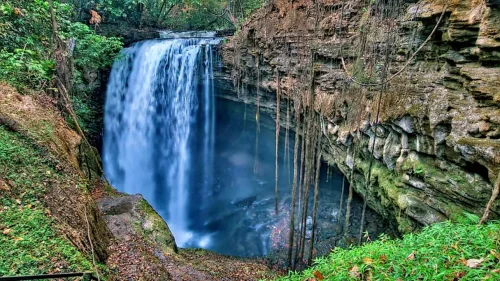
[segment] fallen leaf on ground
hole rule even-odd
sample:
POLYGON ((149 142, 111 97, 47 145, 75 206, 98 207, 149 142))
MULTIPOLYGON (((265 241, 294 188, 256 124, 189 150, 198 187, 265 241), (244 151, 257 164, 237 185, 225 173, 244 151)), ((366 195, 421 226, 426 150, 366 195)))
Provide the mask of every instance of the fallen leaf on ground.
POLYGON ((368 265, 373 263, 373 259, 372 259, 368 257, 363 257, 362 259, 364 263, 368 265))
POLYGON ((6 191, 10 191, 10 189, 8 185, 2 180, 0 180, 0 189, 6 191))
POLYGON ((413 252, 409 255, 408 255, 406 259, 409 260, 415 260, 415 251, 411 251, 413 252))
POLYGON ((500 252, 498 252, 495 250, 490 250, 490 254, 494 256, 498 259, 500 259, 500 252))
POLYGON ((7 235, 13 230, 9 229, 5 229, 5 231, 4 229, 2 233, 5 235, 7 235))
POLYGON ((483 261, 483 259, 470 259, 468 260, 467 261, 467 267, 471 268, 475 268, 479 267, 479 266, 483 261))
POLYGON ((387 260, 387 256, 384 254, 379 257, 379 258, 382 264, 385 264, 387 260))
POLYGON ((371 269, 369 269, 365 274, 364 280, 368 281, 372 281, 373 279, 373 274, 371 269))
POLYGON ((359 267, 355 265, 355 266, 352 267, 349 271, 349 275, 354 278, 360 278, 360 276, 359 267))
POLYGON ((21 9, 16 7, 15 9, 14 7, 14 13, 16 16, 23 17, 25 16, 21 9))
POLYGON ((316 270, 313 274, 317 280, 324 280, 324 276, 320 273, 322 272, 317 271, 316 270))

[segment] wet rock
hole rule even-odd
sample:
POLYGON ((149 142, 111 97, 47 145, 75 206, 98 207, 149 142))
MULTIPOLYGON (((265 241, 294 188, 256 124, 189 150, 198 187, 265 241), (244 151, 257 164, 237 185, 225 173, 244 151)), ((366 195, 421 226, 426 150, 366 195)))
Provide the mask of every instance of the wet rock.
POLYGON ((397 125, 401 128, 407 133, 414 133, 414 128, 415 126, 411 116, 405 116, 401 118, 396 120, 395 123, 397 125))
POLYGON ((141 195, 124 195, 113 197, 100 198, 97 202, 99 208, 103 214, 108 227, 115 238, 121 241, 126 241, 131 239, 135 236, 139 236, 156 244, 161 249, 176 252, 177 248, 174 238, 167 225, 159 215, 158 215, 141 195))
POLYGON ((386 139, 385 142, 383 150, 383 161, 387 167, 391 170, 394 170, 396 163, 397 158, 401 155, 401 142, 397 133, 391 131, 391 132, 386 139))
POLYGON ((239 207, 246 207, 250 206, 256 201, 257 197, 257 196, 253 195, 255 196, 250 196, 237 201, 233 203, 235 205, 239 207))
MULTIPOLYGON (((339 235, 335 226, 332 225, 328 227, 322 227, 319 232, 320 240, 324 240, 329 239, 333 237, 337 237, 339 235)), ((339 225, 339 233, 342 233, 342 227, 343 226, 339 225)))

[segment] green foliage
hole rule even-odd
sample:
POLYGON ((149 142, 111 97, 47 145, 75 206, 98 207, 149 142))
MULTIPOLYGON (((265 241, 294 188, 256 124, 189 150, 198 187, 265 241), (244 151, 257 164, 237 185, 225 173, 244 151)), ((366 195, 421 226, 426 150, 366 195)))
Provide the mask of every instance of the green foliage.
POLYGON ((16 49, 12 52, 9 52, 4 49, 0 51, 0 80, 9 81, 15 85, 25 85, 31 88, 41 88, 48 85, 46 84, 52 77, 54 69, 54 61, 45 59, 37 53, 31 50, 23 49, 16 49))
POLYGON ((233 29, 248 17, 253 11, 262 6, 264 0, 96 0, 90 3, 74 0, 72 0, 75 6, 87 13, 92 9, 96 10, 102 17, 105 22, 121 22, 125 21, 131 24, 139 27, 143 26, 164 27, 169 29, 182 30, 196 30, 233 29))
MULTIPOLYGON (((76 8, 83 10, 86 14, 91 10, 98 11, 100 15, 104 18, 106 22, 115 22, 125 20, 134 24, 139 25, 143 19, 144 5, 147 5, 147 8, 154 8, 159 10, 158 4, 163 1, 157 0, 150 1, 142 0, 101 0, 87 1, 73 0, 69 2, 72 2, 76 8)), ((175 0, 167 0, 167 2, 177 1, 175 0)))
MULTIPOLYGON (((16 86, 26 87, 34 89, 41 89, 48 87, 54 74, 55 66, 53 58, 54 45, 52 41, 52 29, 48 2, 40 0, 23 0, 19 1, 7 0, 0 7, 0 80, 7 81, 16 86)), ((122 47, 122 43, 116 38, 109 38, 98 35, 85 24, 72 22, 73 12, 73 5, 54 1, 54 11, 59 29, 59 37, 63 40, 74 38, 76 42, 73 55, 75 64, 75 82, 81 82, 82 72, 102 69, 110 66, 115 56, 122 47)))
MULTIPOLYGON (((377 68, 379 68, 382 66, 375 67, 367 65, 366 62, 363 61, 359 59, 355 61, 352 75, 355 80, 361 83, 365 83, 368 84, 373 83, 377 83, 377 68)), ((363 32, 362 27, 361 27, 359 32, 363 32)))
POLYGON ((265 1, 259 0, 184 0, 179 2, 178 8, 173 11, 171 17, 165 19, 164 25, 172 29, 237 29, 242 22, 255 10, 262 6, 265 1))
POLYGON ((479 223, 480 219, 480 217, 474 214, 473 214, 465 212, 463 213, 455 216, 451 218, 452 221, 461 224, 475 224, 479 223))
POLYGON ((359 247, 355 247, 348 249, 335 248, 329 256, 316 259, 313 266, 301 273, 291 272, 288 276, 279 278, 276 280, 309 280, 319 273, 327 280, 470 280, 500 280, 500 274, 498 270, 500 266, 500 222, 495 222, 485 225, 477 225, 477 215, 465 214, 461 222, 444 222, 425 227, 421 233, 404 235, 403 239, 391 240, 386 237, 359 247))
MULTIPOLYGON (((0 5, 0 79, 20 89, 26 88, 30 89, 41 90, 51 87, 55 72, 53 33, 48 2, 40 0, 8 0, 0 5)), ((83 131, 98 135, 100 123, 93 120, 98 120, 96 107, 93 103, 91 86, 100 70, 110 67, 123 44, 118 38, 101 36, 85 24, 72 21, 75 10, 73 4, 54 2, 54 11, 58 27, 58 37, 62 40, 68 42, 75 42, 72 57, 73 67, 72 80, 79 92, 71 93, 75 111, 81 123, 83 131)))
POLYGON ((62 34, 63 38, 76 38, 76 45, 74 50, 75 66, 81 71, 97 70, 110 67, 116 55, 121 49, 123 45, 119 38, 113 37, 105 37, 97 34, 86 25, 81 23, 71 23, 66 29, 67 31, 62 34))
MULTIPOLYGON (((30 144, 14 133, 9 132, 6 128, 0 125, 0 170, 5 180, 10 182, 11 190, 14 194, 22 194, 19 199, 22 204, 35 204, 38 202, 37 195, 46 191, 42 181, 49 175, 53 175, 54 171, 51 167, 50 162, 39 155, 39 154, 30 144)), ((0 200, 1 206, 14 208, 19 204, 11 198, 13 197, 1 196, 3 192, 0 195, 0 200)))
MULTIPOLYGON (((31 1, 15 1, 9 0, 0 5, 0 24, 1 28, 0 37, 0 79, 8 81, 17 86, 23 85, 33 88, 39 88, 47 85, 48 80, 51 78, 54 70, 54 63, 49 57, 51 52, 50 47, 51 28, 47 2, 39 0, 31 1)), ((68 13, 68 5, 61 5, 57 4, 54 8, 61 14, 68 13)))
POLYGON ((414 173, 417 174, 422 174, 424 171, 423 165, 419 164, 419 166, 418 164, 414 170, 414 173))
MULTIPOLYGON (((51 160, 43 156, 42 152, 32 146, 30 142, 15 133, 9 131, 4 127, 0 125, 0 170, 3 176, 0 197, 0 257, 0 275, 40 274, 50 272, 56 269, 66 271, 87 271, 92 269, 91 264, 69 241, 59 236, 55 230, 55 223, 50 217, 40 200, 46 190, 48 181, 52 181, 64 178, 53 167, 51 160), (54 264, 56 260, 64 263, 54 264)), ((51 128, 47 128, 42 134, 50 133, 51 128)))
MULTIPOLYGON (((92 76, 97 74, 100 70, 110 68, 119 51, 122 49, 123 45, 119 38, 98 35, 86 25, 81 23, 71 23, 62 34, 62 38, 76 38, 76 43, 73 56, 75 66, 73 76, 73 83, 76 85, 86 85, 93 82, 88 80, 97 78, 92 76)), ((86 132, 93 136, 99 135, 101 123, 96 122, 99 115, 91 95, 94 93, 81 90, 71 97, 72 105, 81 127, 86 132)), ((69 124, 75 127, 71 118, 69 124)))
MULTIPOLYGON (((98 110, 89 93, 82 92, 77 95, 73 95, 71 98, 73 109, 78 119, 79 126, 87 133, 91 136, 99 136, 101 128, 101 120, 97 120, 96 113, 98 110)), ((76 125, 75 125, 71 116, 67 115, 65 119, 68 124, 74 129, 76 130, 76 125)))
POLYGON ((172 16, 166 19, 164 23, 168 28, 175 29, 237 29, 239 26, 253 11, 262 6, 263 0, 227 0, 223 1, 219 0, 184 0, 179 3, 179 8, 172 12, 172 16))
POLYGON ((0 212, 2 219, 0 223, 0 228, 6 234, 0 235, 0 265, 0 276, 11 275, 19 275, 40 274, 49 273, 49 270, 54 268, 53 261, 58 260, 65 261, 65 264, 59 264, 69 272, 91 271, 92 267, 90 262, 68 241, 58 237, 52 225, 52 220, 47 217, 43 210, 36 208, 17 207, 7 209, 0 212))

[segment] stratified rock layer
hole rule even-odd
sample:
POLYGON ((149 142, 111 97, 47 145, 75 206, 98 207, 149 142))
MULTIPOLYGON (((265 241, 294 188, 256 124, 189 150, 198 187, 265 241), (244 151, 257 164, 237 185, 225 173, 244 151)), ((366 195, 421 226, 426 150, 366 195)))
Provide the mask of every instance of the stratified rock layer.
MULTIPOLYGON (((277 90, 279 76, 282 95, 282 101, 298 95, 306 105, 310 104, 307 98, 310 88, 314 90, 315 103, 314 108, 323 120, 323 144, 325 160, 338 167, 344 174, 349 175, 356 157, 353 182, 357 192, 366 196, 369 206, 394 222, 402 232, 411 231, 421 226, 444 220, 464 211, 480 214, 484 210, 500 168, 500 6, 494 1, 442 1, 438 0, 402 1, 391 6, 382 1, 377 4, 362 4, 369 1, 348 0, 298 1, 274 0, 254 14, 243 26, 241 31, 230 39, 221 49, 227 81, 232 80, 239 90, 245 85, 254 87, 254 91, 245 93, 245 100, 250 96, 261 102, 272 99, 277 90), (383 80, 384 61, 390 61, 387 73, 388 78, 404 68, 382 91, 379 123, 375 119, 380 86, 361 86, 346 77, 367 84, 378 84, 383 80), (372 144, 374 160, 370 185, 366 184, 372 144), (431 33, 430 39, 405 69, 405 64, 431 33), (353 156, 354 146, 360 145, 359 153, 353 156), (432 32, 442 14, 441 20, 434 33, 432 32)), ((500 217, 500 203, 493 204, 492 217, 500 217)))

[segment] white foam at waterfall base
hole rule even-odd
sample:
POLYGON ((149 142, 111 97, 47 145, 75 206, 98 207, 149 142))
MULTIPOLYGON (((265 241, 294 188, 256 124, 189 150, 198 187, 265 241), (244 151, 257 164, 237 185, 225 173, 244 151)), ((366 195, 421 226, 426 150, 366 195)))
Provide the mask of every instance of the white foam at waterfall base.
POLYGON ((198 247, 202 248, 206 248, 209 247, 210 243, 211 243, 211 239, 210 235, 203 235, 205 236, 201 236, 201 238, 200 238, 198 243, 198 247))
MULTIPOLYGON (((202 161, 205 166, 203 174, 205 178, 212 174, 213 157, 214 111, 212 76, 212 47, 206 39, 193 39, 156 40, 140 42, 123 51, 119 60, 114 64, 108 85, 105 109, 105 126, 103 156, 105 172, 111 183, 119 190, 130 194, 141 193, 150 202, 156 201, 156 209, 167 221, 180 247, 189 246, 195 235, 189 228, 188 199, 193 169, 193 153, 197 154, 197 161, 202 161), (202 151, 194 152, 190 145, 198 122, 202 123, 203 130, 196 131, 196 138, 205 139, 202 151), (197 86, 202 79, 204 84, 202 92, 197 86), (204 118, 197 118, 200 109, 204 118)), ((209 179, 205 179, 199 188, 211 184, 209 179)))

